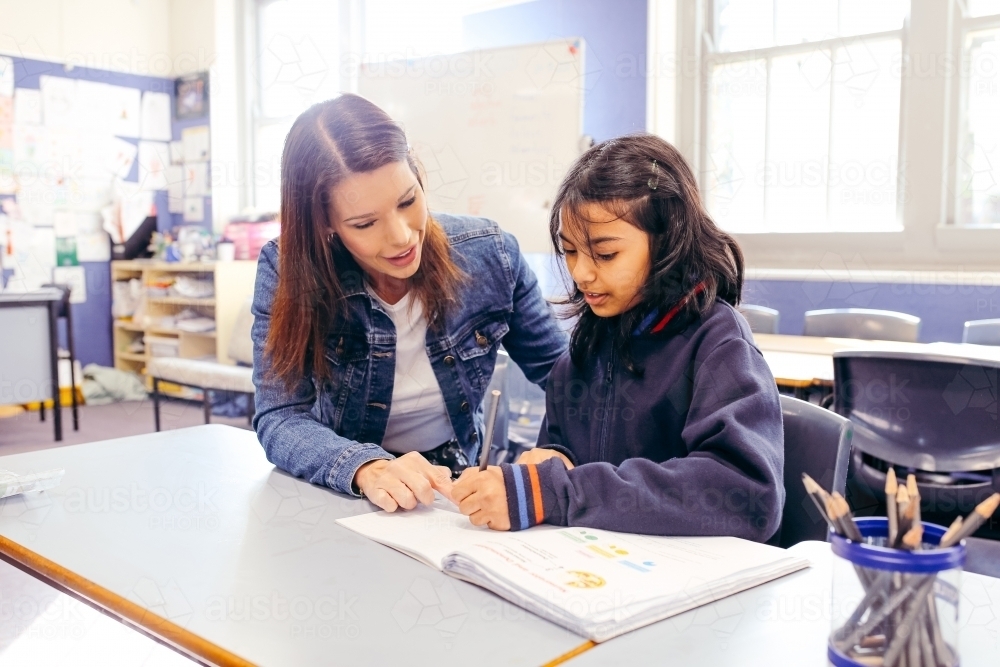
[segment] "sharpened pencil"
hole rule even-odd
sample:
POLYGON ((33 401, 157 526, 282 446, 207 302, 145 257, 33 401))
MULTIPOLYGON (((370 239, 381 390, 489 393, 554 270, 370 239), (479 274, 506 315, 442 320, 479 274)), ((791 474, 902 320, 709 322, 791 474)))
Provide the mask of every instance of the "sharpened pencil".
POLYGON ((995 493, 979 504, 963 521, 961 525, 949 539, 946 544, 943 538, 940 546, 943 548, 949 547, 972 535, 987 520, 995 513, 1000 503, 1000 493, 995 493))
POLYGON ((890 546, 895 543, 898 529, 898 513, 896 505, 896 495, 898 491, 898 484, 894 468, 890 467, 887 473, 885 486, 888 526, 888 534, 887 545, 890 546))

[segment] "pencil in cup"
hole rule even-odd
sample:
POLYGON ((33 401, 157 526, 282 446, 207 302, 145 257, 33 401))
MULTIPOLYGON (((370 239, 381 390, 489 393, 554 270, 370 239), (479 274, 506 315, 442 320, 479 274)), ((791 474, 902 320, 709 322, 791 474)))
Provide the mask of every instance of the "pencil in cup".
MULTIPOLYGON (((914 474, 907 475, 906 485, 898 484, 894 470, 890 469, 886 479, 887 517, 855 520, 845 499, 838 493, 829 494, 807 474, 803 474, 803 482, 819 513, 830 527, 831 541, 839 562, 850 562, 864 592, 860 601, 845 619, 837 619, 838 604, 834 603, 834 626, 828 645, 828 657, 833 665, 896 665, 906 667, 953 667, 959 660, 954 648, 957 644, 958 580, 965 557, 964 538, 973 534, 1000 507, 1000 494, 995 494, 979 504, 968 517, 956 519, 948 529, 920 521, 920 495, 914 474)), ((843 587, 834 585, 834 598, 843 587)))

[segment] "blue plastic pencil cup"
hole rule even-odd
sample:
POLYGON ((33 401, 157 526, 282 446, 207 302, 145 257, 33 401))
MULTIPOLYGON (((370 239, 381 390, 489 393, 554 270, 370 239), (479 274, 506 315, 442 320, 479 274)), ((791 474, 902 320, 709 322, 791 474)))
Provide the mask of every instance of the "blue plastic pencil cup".
POLYGON ((888 521, 885 517, 856 519, 863 542, 854 542, 831 531, 830 538, 833 553, 832 628, 828 644, 828 660, 835 667, 918 666, 954 667, 959 664, 958 640, 959 585, 966 554, 964 542, 941 550, 937 546, 946 528, 925 522, 921 549, 910 551, 885 547, 888 534, 888 521))

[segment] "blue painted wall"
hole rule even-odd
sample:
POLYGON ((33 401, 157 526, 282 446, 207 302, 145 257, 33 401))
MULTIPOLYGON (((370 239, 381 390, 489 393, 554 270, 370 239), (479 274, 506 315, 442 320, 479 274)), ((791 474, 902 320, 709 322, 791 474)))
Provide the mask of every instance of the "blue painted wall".
MULTIPOLYGON (((106 366, 113 366, 111 304, 110 264, 106 262, 83 262, 87 285, 87 302, 72 305, 73 325, 77 357, 83 365, 94 363, 106 366)), ((170 94, 173 109, 174 91, 174 79, 129 74, 84 67, 67 68, 62 64, 17 57, 13 57, 15 73, 15 88, 40 88, 40 76, 46 75, 97 82, 139 89, 144 92, 157 92, 170 94)), ((157 213, 157 226, 160 231, 167 231, 182 223, 182 214, 169 214, 166 192, 157 192, 155 198, 157 213)), ((172 139, 180 140, 182 128, 207 124, 207 119, 172 121, 172 139)), ((211 197, 205 197, 205 227, 211 230, 211 197)), ((126 181, 138 182, 138 160, 136 160, 126 181)), ((61 345, 66 346, 64 326, 61 330, 61 345)), ((122 137, 137 146, 139 139, 122 137)))
POLYGON ((581 36, 585 41, 585 67, 584 132, 598 141, 645 129, 646 81, 644 74, 647 44, 647 0, 535 0, 535 1, 471 15, 463 21, 464 45, 467 49, 492 48, 581 36))
POLYGON ((804 313, 809 310, 831 308, 867 308, 891 310, 921 317, 920 342, 961 342, 964 321, 1000 317, 1000 286, 986 283, 977 285, 895 283, 873 283, 776 280, 751 280, 745 285, 744 302, 752 304, 763 305, 780 311, 779 332, 785 334, 802 334, 804 325, 804 313))

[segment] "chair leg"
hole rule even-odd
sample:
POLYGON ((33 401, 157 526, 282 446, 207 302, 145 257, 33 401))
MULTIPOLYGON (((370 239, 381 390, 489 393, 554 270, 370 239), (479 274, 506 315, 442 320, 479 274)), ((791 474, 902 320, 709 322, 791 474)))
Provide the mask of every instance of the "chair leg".
POLYGON ((247 408, 246 412, 247 420, 248 424, 252 426, 254 416, 255 412, 254 394, 247 394, 247 408))
POLYGON ((40 403, 40 422, 46 422, 46 407, 44 399, 40 403))
POLYGON ((205 424, 210 424, 211 407, 210 392, 206 387, 203 391, 203 407, 205 424))
POLYGON ((155 432, 160 432, 160 405, 159 382, 157 378, 153 376, 152 381, 152 393, 154 417, 155 432))

